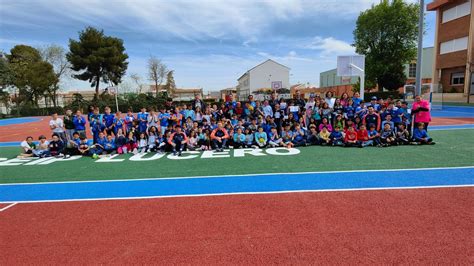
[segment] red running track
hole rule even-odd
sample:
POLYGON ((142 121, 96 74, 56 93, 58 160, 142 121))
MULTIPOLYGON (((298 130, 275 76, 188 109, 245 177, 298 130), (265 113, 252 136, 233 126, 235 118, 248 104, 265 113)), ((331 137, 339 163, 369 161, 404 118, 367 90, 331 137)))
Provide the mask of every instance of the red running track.
POLYGON ((157 264, 273 264, 277 263, 294 264, 324 263, 339 264, 355 263, 374 264, 474 264, 474 188, 445 188, 439 189, 397 190, 248 195, 108 201, 20 204, 0 213, 0 265, 35 264, 157 264))

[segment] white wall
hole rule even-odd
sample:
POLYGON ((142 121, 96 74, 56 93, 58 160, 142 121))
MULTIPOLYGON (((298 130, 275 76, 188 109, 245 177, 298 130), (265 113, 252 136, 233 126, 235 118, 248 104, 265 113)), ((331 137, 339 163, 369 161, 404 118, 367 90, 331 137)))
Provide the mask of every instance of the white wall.
POLYGON ((289 69, 283 66, 272 61, 266 61, 266 62, 251 70, 250 71, 250 91, 252 92, 258 89, 263 88, 271 88, 271 83, 274 81, 282 81, 282 88, 290 89, 289 78, 289 69))

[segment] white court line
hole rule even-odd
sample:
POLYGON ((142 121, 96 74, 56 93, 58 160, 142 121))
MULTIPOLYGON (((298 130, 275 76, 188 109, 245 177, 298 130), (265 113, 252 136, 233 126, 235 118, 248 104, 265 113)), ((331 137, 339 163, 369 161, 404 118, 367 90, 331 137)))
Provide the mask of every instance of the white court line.
MULTIPOLYGON (((443 188, 474 188, 474 184, 470 184, 466 185, 450 185, 428 186, 399 187, 386 187, 364 188, 335 189, 326 189, 304 190, 293 190, 273 191, 241 192, 216 193, 200 194, 178 195, 151 196, 131 197, 123 197, 101 198, 74 199, 56 200, 48 200, 26 201, 17 201, 13 202, 14 204, 21 203, 44 203, 67 202, 100 201, 127 200, 155 199, 168 198, 176 198, 199 197, 229 196, 236 195, 249 195, 272 194, 281 194, 304 193, 336 192, 366 191, 398 190, 432 189, 443 188)), ((12 202, 5 202, 0 202, 2 204, 13 203, 12 202)))
POLYGON ((18 205, 18 202, 14 202, 9 205, 5 207, 0 209, 0 212, 2 212, 16 205, 17 203, 18 205))
POLYGON ((185 179, 206 178, 238 177, 253 176, 283 175, 293 175, 316 174, 330 174, 345 173, 386 172, 409 171, 441 170, 462 169, 474 169, 474 165, 472 166, 448 167, 422 168, 413 168, 391 169, 381 169, 359 170, 328 171, 302 172, 271 173, 246 174, 236 175, 222 175, 200 176, 178 177, 158 177, 152 178, 130 179, 120 179, 100 180, 78 181, 66 181, 50 182, 16 183, 8 183, 0 184, 0 186, 23 185, 30 185, 53 184, 71 184, 78 183, 76 184, 87 183, 114 182, 129 182, 140 181, 163 180, 185 179))

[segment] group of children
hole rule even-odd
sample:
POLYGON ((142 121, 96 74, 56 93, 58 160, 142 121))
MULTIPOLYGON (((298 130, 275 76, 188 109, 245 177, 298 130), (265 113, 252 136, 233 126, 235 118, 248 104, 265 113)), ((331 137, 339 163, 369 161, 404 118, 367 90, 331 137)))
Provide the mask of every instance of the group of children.
POLYGON ((222 151, 227 148, 238 148, 293 147, 314 145, 356 147, 376 146, 381 147, 412 144, 435 144, 426 131, 430 120, 429 104, 418 96, 410 110, 406 102, 373 98, 368 104, 361 100, 356 92, 351 98, 345 93, 339 98, 335 98, 330 91, 323 97, 312 95, 305 101, 297 92, 292 100, 278 99, 274 93, 268 101, 254 101, 252 94, 246 102, 235 101, 232 97, 227 97, 220 107, 216 104, 209 106, 198 97, 189 105, 174 106, 171 104, 158 110, 142 108, 136 115, 131 108, 124 116, 120 112, 112 113, 110 107, 105 107, 103 114, 97 107, 91 108, 86 119, 79 110, 74 114, 68 109, 62 120, 57 114, 53 114, 50 124, 53 133, 51 142, 41 135, 37 145, 30 136, 21 145, 23 152, 21 156, 58 156, 85 155, 95 157, 102 155, 148 152, 171 152, 178 156, 185 150, 211 150, 222 151), (92 142, 86 138, 86 129, 89 128, 92 142), (411 131, 412 124, 416 125, 411 131))

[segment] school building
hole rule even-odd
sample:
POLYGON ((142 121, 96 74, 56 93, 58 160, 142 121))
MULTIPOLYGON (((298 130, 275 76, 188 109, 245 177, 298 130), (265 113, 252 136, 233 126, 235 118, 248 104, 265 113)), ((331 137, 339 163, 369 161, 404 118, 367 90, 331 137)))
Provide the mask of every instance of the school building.
POLYGON ((474 77, 473 73, 474 47, 473 37, 474 33, 474 21, 471 15, 474 11, 474 4, 472 0, 435 0, 427 5, 427 10, 436 12, 436 24, 434 48, 436 56, 434 57, 433 72, 433 81, 434 85, 439 87, 443 92, 455 92, 462 93, 465 97, 469 94, 474 94, 474 77))

